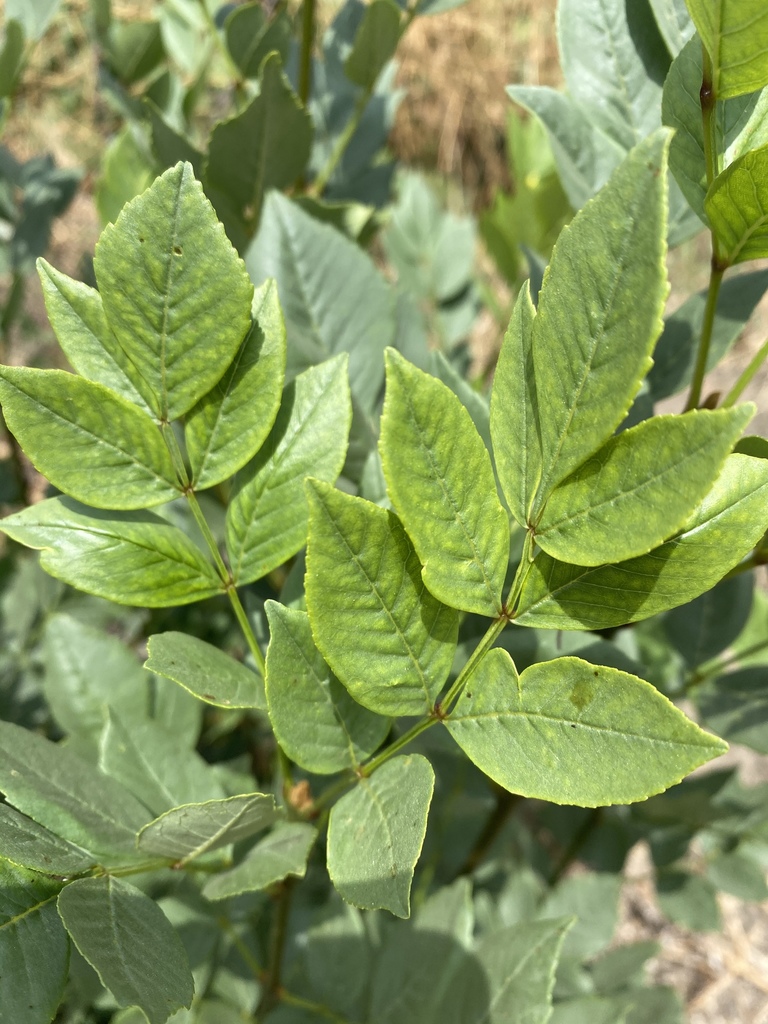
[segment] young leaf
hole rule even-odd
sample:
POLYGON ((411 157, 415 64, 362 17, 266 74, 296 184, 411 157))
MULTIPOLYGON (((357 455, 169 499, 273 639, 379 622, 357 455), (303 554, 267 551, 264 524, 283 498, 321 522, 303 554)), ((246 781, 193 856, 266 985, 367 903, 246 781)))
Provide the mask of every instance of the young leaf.
POLYGON ((536 528, 536 540, 549 555, 588 567, 628 559, 648 552, 678 531, 706 496, 744 427, 754 412, 754 406, 746 405, 734 409, 711 411, 692 411, 680 416, 656 416, 612 438, 553 491, 536 528))
POLYGON ((163 857, 185 864, 205 853, 244 839, 270 826, 276 818, 274 799, 271 795, 252 793, 227 798, 188 804, 171 809, 141 829, 137 842, 139 851, 163 857))
MULTIPOLYGON (((712 229, 721 245, 723 261, 729 266, 737 263, 765 257, 768 253, 768 144, 748 152, 735 161, 715 179, 706 197, 705 207, 712 229)), ((766 24, 768 30, 768 14, 766 24)))
POLYGON ((83 591, 124 604, 151 607, 162 607, 198 601, 223 591, 223 586, 211 564, 181 530, 151 512, 104 512, 81 505, 69 498, 51 498, 0 521, 0 529, 19 543, 42 550, 41 565, 51 575, 83 591))
POLYGON ((0 401, 6 423, 38 470, 57 487, 78 500, 103 508, 131 510, 165 503, 179 496, 180 490, 168 449, 158 428, 146 413, 101 385, 63 371, 3 366, 0 370, 0 401))
POLYGON ((265 607, 270 627, 270 642, 267 654, 266 692, 270 721, 278 741, 289 758, 308 771, 320 774, 328 774, 356 767, 380 746, 390 728, 390 719, 371 712, 355 702, 329 669, 314 644, 307 614, 269 600, 265 607))
POLYGON ((187 956, 179 936, 154 900, 121 878, 106 876, 74 881, 60 892, 57 912, 80 953, 96 971, 104 986, 109 989, 120 1006, 139 1005, 151 1024, 164 1024, 168 1017, 182 1006, 190 1006, 194 993, 194 985, 187 956))
POLYGON ((542 440, 542 478, 531 510, 536 521, 553 488, 601 445, 621 421, 651 364, 650 353, 661 328, 661 314, 666 294, 665 248, 666 148, 669 134, 659 131, 633 149, 605 187, 560 234, 542 287, 532 338, 536 393, 547 398, 547 415, 540 417, 542 440))
POLYGON ((395 0, 372 0, 365 10, 354 40, 352 49, 344 64, 345 74, 352 82, 366 89, 372 89, 379 75, 386 65, 393 58, 400 36, 401 11, 395 0))
POLYGON ((0 846, 3 860, 49 875, 67 876, 84 872, 98 863, 96 855, 65 840, 18 812, 8 804, 4 803, 0 805, 0 846))
POLYGON ((27 730, 6 722, 0 722, 0 790, 16 808, 55 834, 113 864, 136 861, 135 834, 147 821, 148 815, 144 807, 126 790, 116 782, 98 772, 67 749, 27 730))
POLYGON ((472 762, 508 791, 557 803, 591 807, 634 802, 669 788, 698 766, 727 750, 723 741, 703 732, 651 685, 627 673, 568 657, 534 665, 518 676, 508 652, 498 648, 489 652, 480 663, 470 687, 444 725, 472 762))
POLYGON ((329 821, 327 859, 329 874, 336 889, 346 901, 364 909, 386 909, 397 917, 406 918, 410 915, 410 890, 416 863, 421 852, 434 785, 434 773, 428 761, 420 755, 397 756, 383 765, 370 777, 360 779, 354 789, 339 800, 332 808, 329 821))
POLYGON ((495 617, 502 611, 502 589, 509 558, 509 526, 507 514, 499 502, 489 453, 474 427, 468 411, 446 385, 413 366, 391 348, 386 353, 386 393, 381 426, 380 451, 389 494, 421 561, 423 581, 435 597, 455 608, 495 617))
POLYGON ((307 481, 307 496, 311 510, 306 583, 307 605, 314 638, 323 657, 356 701, 381 715, 418 715, 430 711, 449 674, 457 640, 457 612, 437 601, 424 587, 419 560, 396 515, 360 498, 353 498, 316 481, 307 481))
POLYGON ((246 265, 254 281, 258 283, 270 277, 276 280, 287 327, 289 377, 336 354, 349 352, 349 373, 352 391, 365 413, 371 413, 379 398, 384 377, 383 351, 393 341, 395 333, 394 295, 368 256, 353 242, 329 225, 322 224, 279 193, 271 192, 265 203, 259 232, 245 255, 246 265))
POLYGON ((687 0, 692 19, 712 60, 712 93, 719 100, 755 91, 768 83, 768 10, 762 0, 687 0))
POLYGON ((248 462, 263 444, 273 424, 280 405, 285 371, 286 351, 285 329, 274 282, 267 282, 255 293, 253 302, 254 322, 232 363, 222 379, 191 411, 185 419, 185 440, 193 476, 192 483, 198 489, 212 487, 231 476, 248 462))
POLYGON ((743 455, 731 455, 713 488, 684 526, 679 535, 648 554, 613 565, 591 568, 559 562, 543 552, 537 555, 525 579, 515 619, 517 624, 552 629, 603 629, 637 621, 686 603, 709 590, 756 545, 768 527, 768 463, 743 455))
POLYGON ((47 314, 62 349, 72 367, 84 378, 102 384, 148 413, 152 412, 133 382, 138 371, 126 356, 113 334, 105 316, 101 297, 98 291, 61 273, 40 258, 37 263, 47 314))
POLYGON ((491 399, 491 432, 496 469, 502 489, 514 517, 521 526, 526 526, 528 509, 538 486, 541 470, 541 443, 539 433, 537 396, 532 359, 531 341, 535 312, 527 281, 518 296, 500 354, 494 377, 491 399))
POLYGON ((205 176, 207 190, 233 241, 247 243, 258 221, 265 194, 268 190, 289 187, 303 172, 309 160, 313 135, 312 120, 299 101, 282 69, 280 56, 273 52, 264 61, 261 71, 259 94, 236 116, 215 126, 210 138, 205 176))
POLYGON ((227 549, 233 576, 239 585, 259 579, 297 553, 306 542, 308 513, 304 490, 304 479, 310 473, 330 483, 335 482, 345 462, 352 414, 346 356, 342 355, 307 370, 285 388, 279 413, 269 436, 256 457, 239 475, 227 510, 226 527, 227 549))
POLYGON ((125 206, 115 224, 107 226, 96 247, 94 267, 106 317, 127 358, 142 370, 134 383, 160 420, 173 420, 187 412, 216 384, 233 359, 249 327, 249 313, 253 289, 244 268, 225 235, 188 164, 180 164, 159 177, 148 190, 125 206))
POLYGON ((305 875, 308 856, 317 836, 317 830, 311 825, 301 822, 287 822, 279 824, 263 839, 258 842, 246 855, 242 861, 229 871, 219 873, 208 880, 203 889, 203 895, 209 900, 222 900, 248 892, 262 890, 289 876, 301 878, 305 875))
POLYGON ((197 637, 173 631, 151 636, 148 641, 148 657, 143 667, 158 675, 172 680, 206 703, 227 708, 252 708, 267 710, 263 682, 254 672, 224 652, 197 637))
POLYGON ((63 884, 0 861, 0 961, 3 983, 0 987, 0 1020, 22 1024, 50 1024, 63 996, 69 966, 69 941, 56 909, 55 898, 63 884))

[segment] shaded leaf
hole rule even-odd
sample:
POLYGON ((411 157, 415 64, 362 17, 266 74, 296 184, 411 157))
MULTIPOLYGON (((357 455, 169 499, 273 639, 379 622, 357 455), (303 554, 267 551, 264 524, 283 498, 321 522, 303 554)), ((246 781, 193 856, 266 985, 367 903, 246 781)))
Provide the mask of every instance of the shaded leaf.
POLYGON ((345 73, 350 80, 365 89, 372 89, 380 73, 394 55, 400 36, 401 11, 394 0, 373 0, 367 6, 356 33, 352 49, 344 64, 345 73))
POLYGON ((144 666, 147 670, 172 680, 197 697, 207 703, 226 708, 252 708, 266 710, 263 682, 254 672, 224 652, 197 637, 173 631, 152 635, 148 641, 148 657, 144 666))
POLYGON ((662 912, 673 921, 695 931, 717 931, 721 925, 715 890, 711 883, 703 877, 678 869, 668 869, 658 873, 656 880, 657 899, 662 912))
POLYGON ((246 3, 234 9, 227 17, 224 28, 228 48, 235 62, 246 78, 256 78, 265 57, 273 51, 278 51, 285 63, 292 37, 291 21, 284 10, 279 10, 271 21, 266 18, 264 9, 260 3, 246 3))
POLYGON ((743 574, 723 581, 694 601, 670 612, 664 619, 664 629, 673 646, 682 656, 687 666, 694 669, 726 649, 739 635, 747 622, 752 605, 754 581, 752 574, 743 574))
POLYGON ((279 824, 263 839, 258 842, 234 868, 216 875, 208 880, 203 889, 203 894, 207 899, 221 900, 247 892, 262 890, 288 876, 301 878, 305 875, 308 856, 317 836, 317 830, 311 825, 301 822, 288 822, 279 824))
POLYGON ((713 680, 708 680, 693 690, 692 694, 704 724, 731 742, 742 744, 764 754, 768 754, 768 673, 765 668, 755 667, 728 673, 713 680))
POLYGON ((0 805, 0 846, 3 860, 7 860, 16 865, 35 870, 47 875, 67 876, 85 872, 95 864, 97 859, 95 855, 61 838, 5 803, 0 805))

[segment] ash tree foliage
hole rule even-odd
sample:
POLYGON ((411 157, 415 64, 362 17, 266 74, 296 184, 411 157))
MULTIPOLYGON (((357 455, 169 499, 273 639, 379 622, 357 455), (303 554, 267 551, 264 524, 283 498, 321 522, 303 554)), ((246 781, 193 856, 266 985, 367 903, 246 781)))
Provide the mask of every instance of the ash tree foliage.
MULTIPOLYGON (((542 279, 519 289, 487 402, 447 359, 432 355, 410 312, 425 300, 449 337, 456 289, 466 292, 466 268, 452 269, 455 288, 440 292, 442 247, 465 230, 408 178, 383 242, 402 284, 394 290, 361 248, 376 218, 349 197, 381 172, 373 149, 352 165, 357 138, 413 9, 379 0, 342 9, 313 67, 311 45, 299 49, 296 91, 284 71, 295 57, 287 15, 246 3, 211 28, 238 72, 239 111, 213 128, 205 154, 148 105, 152 144, 181 157, 110 216, 95 250, 93 287, 37 261, 48 315, 71 371, 1 365, 0 400, 6 427, 50 486, 47 498, 4 517, 0 530, 40 557, 19 562, 3 592, 4 710, 0 739, 0 1021, 180 1024, 312 1024, 674 1022, 682 1019, 674 992, 642 984, 653 943, 611 948, 624 856, 640 837, 650 843, 662 911, 693 929, 717 926, 716 890, 765 899, 768 796, 721 770, 681 780, 738 741, 766 753, 766 599, 754 591, 752 569, 768 560, 768 443, 746 433, 756 407, 738 400, 763 358, 761 350, 728 395, 701 396, 706 371, 733 343, 766 286, 765 272, 731 273, 735 264, 766 256, 768 24, 757 1, 634 3, 560 0, 559 31, 567 93, 513 87, 511 94, 542 119, 574 218, 559 234, 542 279), (710 286, 665 320, 668 247, 706 225, 713 241, 710 286), (684 412, 653 415, 653 402, 690 388, 684 412), (687 849, 696 836, 707 870, 693 871, 687 849), (326 89, 347 97, 342 123, 326 89), (695 722, 673 700, 693 697, 695 722), (569 875, 576 857, 597 871, 569 875)), ((114 65, 141 78, 160 62, 154 29, 133 28, 133 40, 102 24, 114 65)))

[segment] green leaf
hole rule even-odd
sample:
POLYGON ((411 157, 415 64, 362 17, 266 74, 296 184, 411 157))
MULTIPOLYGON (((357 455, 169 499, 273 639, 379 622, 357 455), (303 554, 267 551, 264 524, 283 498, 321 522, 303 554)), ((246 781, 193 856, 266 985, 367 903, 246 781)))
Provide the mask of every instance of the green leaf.
POLYGON ((660 945, 654 941, 640 941, 610 949, 591 964, 591 974, 596 990, 603 994, 618 992, 627 987, 641 984, 645 963, 660 952, 660 945))
POLYGON ((739 636, 746 624, 752 607, 754 579, 752 574, 741 574, 730 579, 726 579, 694 601, 672 611, 664 617, 664 629, 673 647, 683 658, 688 668, 694 669, 726 649, 739 636))
POLYGON ((627 5, 625 0, 560 0, 558 7, 558 36, 563 70, 570 96, 587 112, 589 117, 627 150, 641 141, 658 127, 661 86, 669 59, 662 45, 650 7, 646 3, 627 5))
POLYGON ((685 603, 708 591, 757 544, 768 526, 768 468, 762 460, 743 455, 731 455, 709 494, 687 521, 679 535, 648 554, 613 565, 591 568, 559 562, 543 552, 538 553, 526 576, 515 619, 520 625, 552 629, 604 629, 643 619, 685 603))
POLYGON ((5 23, 5 36, 0 53, 0 99, 13 96, 24 67, 24 58, 25 38, 24 29, 20 21, 9 17, 5 23))
POLYGON ((161 1024, 180 1007, 190 1006, 194 993, 194 985, 186 953, 178 935, 154 900, 124 880, 107 876, 77 880, 66 887, 57 898, 59 915, 77 948, 121 1006, 140 1006, 151 1024, 161 1024))
POLYGON ((173 631, 152 635, 148 641, 148 657, 144 666, 147 670, 172 680, 199 699, 216 706, 228 708, 251 708, 266 710, 263 682, 258 675, 226 653, 197 637, 173 631))
POLYGON ((208 852, 244 839, 270 826, 276 818, 274 799, 271 795, 252 793, 228 798, 188 804, 171 809, 141 829, 137 842, 139 851, 172 859, 182 865, 208 852))
POLYGON ((537 520, 552 489, 603 443, 623 418, 651 364, 650 353, 661 328, 661 314, 667 290, 665 265, 666 133, 658 132, 633 149, 605 187, 562 232, 556 245, 541 292, 532 334, 533 360, 537 394, 547 397, 547 415, 540 418, 542 441, 542 477, 531 511, 537 520))
POLYGON ((270 20, 266 19, 264 9, 260 3, 246 3, 231 12, 225 21, 225 31, 227 46, 235 62, 246 78, 255 78, 258 74, 265 57, 273 51, 278 51, 285 63, 292 37, 291 20, 282 9, 270 20))
POLYGON ((705 207, 712 229, 720 243, 722 260, 729 266, 737 263, 765 257, 768 253, 768 144, 748 152, 736 160, 714 180, 705 200, 705 207))
POLYGON ((768 674, 764 668, 756 667, 728 673, 713 680, 708 680, 695 688, 692 693, 703 722, 730 742, 742 744, 762 754, 768 754, 768 731, 765 726, 768 719, 768 674))
POLYGON ((260 578, 295 555, 306 542, 308 510, 304 493, 304 480, 309 473, 330 483, 335 481, 344 465, 352 415, 346 357, 341 355, 317 367, 311 367, 285 388, 281 406, 270 435, 256 457, 237 478, 227 511, 226 526, 228 556, 233 575, 238 584, 244 584, 260 578))
POLYGON ((717 855, 707 866, 707 874, 709 879, 719 890, 727 892, 742 900, 761 902, 768 899, 768 888, 763 867, 752 858, 738 851, 717 855))
POLYGON ((550 889, 539 905, 536 916, 545 919, 574 915, 576 919, 568 934, 563 949, 563 955, 581 960, 590 959, 611 944, 619 920, 619 900, 621 889, 621 875, 599 872, 592 872, 566 878, 550 889))
POLYGON ((308 480, 307 495, 310 507, 310 531, 307 558, 306 597, 315 642, 327 663, 357 702, 382 715, 416 715, 429 713, 450 671, 457 640, 457 612, 434 599, 422 582, 420 561, 396 515, 374 504, 341 493, 326 484, 308 480))
POLYGON ((29 818, 19 813, 10 805, 3 803, 0 807, 0 846, 3 860, 50 875, 68 876, 84 872, 93 867, 97 860, 95 855, 61 838, 29 818))
POLYGON ((653 11, 657 24, 671 55, 676 56, 687 42, 694 31, 694 27, 687 9, 685 0, 650 0, 650 5, 653 11))
POLYGON ((7 722, 0 722, 0 789, 16 808, 55 834, 113 864, 135 861, 135 833, 146 823, 148 816, 143 806, 118 783, 100 773, 67 749, 29 731, 7 722))
POLYGON ((150 698, 149 677, 144 673, 134 653, 117 638, 63 613, 55 613, 47 619, 44 635, 45 676, 43 683, 45 695, 56 722, 75 742, 80 751, 97 753, 99 735, 104 727, 106 705, 115 709, 128 725, 138 725, 149 718, 150 698))
MULTIPOLYGON (((653 401, 657 402, 686 388, 691 383, 705 312, 707 290, 694 294, 678 309, 666 319, 664 330, 654 351, 654 364, 647 379, 653 401)), ((720 289, 707 364, 708 372, 717 364, 735 343, 768 287, 768 270, 760 270, 749 273, 743 273, 725 279, 720 289)))
POLYGON ((301 878, 305 875, 308 856, 317 836, 317 830, 309 824, 300 822, 288 822, 279 824, 263 839, 258 842, 234 868, 216 875, 207 881, 203 889, 203 895, 209 900, 222 900, 248 892, 262 890, 289 876, 301 878))
POLYGON ((356 767, 382 744, 390 728, 390 719, 373 713, 356 703, 335 677, 315 647, 307 614, 287 608, 269 600, 265 607, 270 629, 270 642, 267 654, 266 691, 270 720, 278 742, 290 759, 306 770, 319 774, 328 774, 356 767))
POLYGON ((124 85, 130 85, 149 74, 163 58, 164 53, 159 24, 154 20, 124 20, 119 21, 115 19, 110 23, 106 49, 108 61, 111 68, 124 85))
POLYGON ((124 207, 116 223, 105 228, 96 248, 94 267, 107 319, 128 359, 142 369, 134 384, 161 420, 172 420, 187 412, 216 384, 233 359, 249 327, 252 286, 189 165, 181 163, 158 178, 149 190, 124 207))
POLYGON ((149 119, 153 153, 160 168, 165 169, 175 166, 179 161, 189 162, 197 179, 201 181, 204 158, 204 154, 194 147, 186 136, 180 133, 169 122, 164 114, 148 95, 144 96, 144 107, 149 119))
POLYGON ((151 607, 162 607, 199 601, 223 591, 223 586, 209 562, 181 530, 151 512, 105 512, 85 507, 68 498, 51 498, 0 521, 0 529, 19 543, 42 550, 41 565, 51 575, 81 590, 124 604, 151 607))
POLYGON ((531 299, 527 281, 520 292, 503 342, 494 377, 491 399, 491 433, 496 468, 501 486, 513 516, 521 526, 526 526, 527 512, 536 490, 541 471, 541 443, 539 433, 537 400, 531 350, 532 329, 536 312, 531 299))
POLYGON ((103 226, 115 223, 123 207, 151 185, 155 170, 152 157, 133 126, 128 125, 108 144, 102 163, 102 172, 96 183, 95 198, 100 220, 103 226))
POLYGON ((445 725, 472 762, 508 791, 557 803, 590 806, 632 803, 669 788, 698 766, 726 751, 724 742, 702 731, 651 685, 627 673, 567 657, 531 666, 518 676, 511 658, 503 649, 494 649, 483 658, 470 685, 445 725))
POLYGON ((406 918, 410 915, 410 893, 415 867, 421 852, 434 785, 434 773, 428 761, 420 755, 397 756, 383 765, 372 776, 360 779, 354 789, 343 797, 332 807, 329 821, 327 859, 329 874, 336 889, 347 902, 365 909, 386 909, 397 917, 406 918))
POLYGON ((668 869, 657 874, 656 886, 658 903, 663 913, 674 922, 696 931, 712 931, 719 930, 721 926, 720 915, 715 890, 711 883, 704 878, 682 870, 668 869))
POLYGON ((735 443, 754 412, 754 406, 746 405, 733 409, 713 411, 695 410, 682 415, 655 416, 612 438, 552 492, 536 529, 536 540, 548 555, 586 566, 620 561, 644 554, 678 532, 712 487, 735 443))
POLYGON ((135 796, 155 815, 194 800, 221 799, 225 794, 211 767, 177 735, 154 721, 134 724, 129 728, 114 711, 110 710, 101 739, 99 766, 102 771, 117 781, 135 796))
POLYGON ((234 360, 222 379, 191 411, 185 419, 185 440, 193 476, 193 484, 198 490, 211 487, 230 477, 254 456, 266 439, 278 413, 284 380, 286 356, 286 333, 274 282, 266 282, 256 293, 253 300, 254 322, 234 360))
POLYGON ((265 203, 259 232, 245 255, 246 265, 253 281, 258 283, 270 277, 276 279, 287 328, 289 377, 338 353, 348 352, 351 387, 364 412, 371 413, 378 401, 384 378, 383 351, 395 337, 394 295, 367 255, 353 242, 329 225, 321 223, 279 193, 271 192, 265 203))
POLYGON ((205 172, 206 188, 227 228, 234 221, 236 233, 229 231, 233 240, 245 231, 244 243, 249 239, 258 222, 265 194, 267 190, 288 187, 302 174, 309 160, 313 135, 312 120, 298 99, 283 71, 280 56, 272 52, 262 65, 259 93, 245 109, 229 120, 217 123, 211 135, 205 172))
POLYGON ((41 258, 36 261, 48 317, 67 360, 78 373, 87 379, 102 384, 147 412, 152 412, 132 382, 137 370, 131 365, 109 327, 99 292, 62 274, 41 258))
POLYGON ((768 12, 762 0, 687 0, 692 19, 712 60, 713 70, 713 93, 719 100, 755 91, 768 83, 768 12))
POLYGON ((401 10, 393 0, 373 0, 365 8, 361 21, 356 33, 352 49, 344 64, 345 75, 355 84, 370 91, 386 65, 394 56, 400 36, 401 10))
POLYGON ((169 451, 158 428, 146 413, 101 385, 63 371, 0 366, 0 394, 5 422, 37 469, 56 486, 73 497, 98 507, 125 510, 144 508, 173 500, 180 492, 169 451))
POLYGON ((55 898, 62 884, 0 861, 0 967, 4 984, 0 987, 0 1020, 22 1024, 50 1024, 63 996, 68 973, 69 955, 69 942, 56 910, 55 898))
POLYGON ((422 563, 422 576, 432 595, 455 608, 496 617, 502 611, 502 589, 509 558, 509 520, 498 499, 489 453, 474 427, 468 411, 446 385, 413 366, 391 348, 386 353, 387 387, 381 426, 380 451, 389 494, 422 563))

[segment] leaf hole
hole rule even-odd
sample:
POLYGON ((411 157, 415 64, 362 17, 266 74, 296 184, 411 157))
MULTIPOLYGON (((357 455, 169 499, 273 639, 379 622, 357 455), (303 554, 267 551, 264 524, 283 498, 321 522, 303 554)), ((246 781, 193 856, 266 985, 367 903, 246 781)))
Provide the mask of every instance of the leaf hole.
POLYGON ((180 256, 183 254, 183 250, 181 246, 177 245, 176 244, 173 248, 173 253, 176 255, 180 256))

